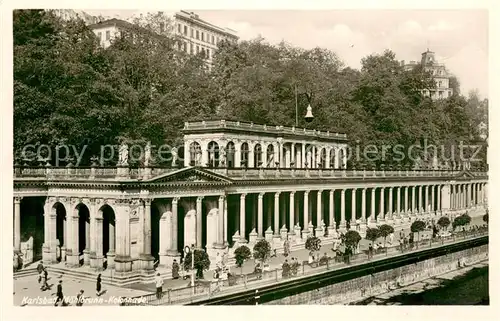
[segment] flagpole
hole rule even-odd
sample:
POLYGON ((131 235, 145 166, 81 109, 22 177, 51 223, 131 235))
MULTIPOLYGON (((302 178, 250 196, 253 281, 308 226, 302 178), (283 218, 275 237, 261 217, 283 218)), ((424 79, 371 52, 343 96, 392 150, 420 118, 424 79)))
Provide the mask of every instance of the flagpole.
POLYGON ((296 117, 295 121, 296 120, 295 122, 295 126, 298 127, 298 105, 297 90, 297 86, 295 83, 295 103, 296 115, 295 119, 296 117))

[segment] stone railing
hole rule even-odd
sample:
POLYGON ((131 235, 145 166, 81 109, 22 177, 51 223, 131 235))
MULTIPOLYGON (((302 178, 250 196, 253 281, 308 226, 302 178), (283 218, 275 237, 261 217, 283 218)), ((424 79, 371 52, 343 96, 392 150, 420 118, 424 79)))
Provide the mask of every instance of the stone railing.
MULTIPOLYGON (((270 179, 319 178, 336 178, 343 179, 356 178, 360 179, 371 178, 395 178, 418 177, 443 177, 452 178, 462 172, 458 170, 372 170, 314 169, 276 168, 204 168, 205 170, 235 179, 270 179)), ((14 167, 14 178, 19 179, 23 178, 64 179, 85 179, 94 180, 98 179, 111 180, 120 180, 124 179, 143 180, 156 177, 179 170, 179 168, 153 167, 145 168, 106 167, 14 167)), ((468 171, 477 178, 485 178, 489 175, 484 171, 468 171)))
POLYGON ((347 139, 347 135, 343 133, 335 133, 327 131, 321 131, 312 129, 300 128, 296 127, 278 126, 264 125, 244 122, 220 120, 214 120, 212 121, 186 122, 184 126, 184 130, 210 129, 227 128, 242 130, 251 130, 272 133, 279 133, 301 135, 328 138, 336 138, 345 140, 347 139))

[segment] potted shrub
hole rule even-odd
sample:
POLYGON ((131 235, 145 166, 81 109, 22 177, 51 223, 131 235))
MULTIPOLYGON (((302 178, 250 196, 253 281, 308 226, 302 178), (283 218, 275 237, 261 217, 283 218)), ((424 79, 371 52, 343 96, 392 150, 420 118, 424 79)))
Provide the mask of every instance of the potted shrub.
POLYGON ((358 232, 353 230, 349 230, 346 234, 345 237, 345 241, 346 247, 350 247, 352 249, 357 249, 358 245, 362 238, 358 232))
POLYGON ((263 239, 262 239, 255 244, 253 248, 253 254, 254 258, 262 263, 262 271, 264 268, 264 264, 269 257, 270 257, 271 251, 271 246, 267 240, 263 239))
POLYGON ((437 223, 441 228, 446 229, 451 223, 449 218, 445 216, 444 216, 440 218, 437 223))
POLYGON ((381 236, 384 238, 384 249, 386 244, 386 239, 390 234, 394 233, 394 228, 391 226, 387 224, 384 224, 379 227, 380 235, 381 236))
MULTIPOLYGON (((314 236, 309 236, 311 237, 308 237, 305 244, 305 248, 310 252, 309 256, 314 256, 314 253, 320 250, 321 246, 321 241, 318 237, 314 236)), ((310 264, 317 260, 315 260, 310 258, 309 261, 310 264)))
MULTIPOLYGON (((210 266, 210 260, 208 254, 203 250, 197 249, 193 252, 195 252, 194 257, 194 268, 196 271, 196 277, 199 279, 203 279, 203 272, 204 270, 208 270, 210 266)), ((185 270, 190 270, 191 266, 192 252, 188 253, 190 254, 187 254, 184 260, 184 266, 185 270)))
POLYGON ((250 258, 252 253, 248 247, 244 245, 242 245, 236 249, 234 253, 237 266, 240 267, 241 271, 241 275, 242 273, 242 267, 245 261, 249 259, 250 258))
POLYGON ((412 233, 417 233, 417 241, 419 241, 419 233, 425 230, 426 225, 425 222, 424 222, 420 220, 417 220, 413 222, 410 228, 412 233))

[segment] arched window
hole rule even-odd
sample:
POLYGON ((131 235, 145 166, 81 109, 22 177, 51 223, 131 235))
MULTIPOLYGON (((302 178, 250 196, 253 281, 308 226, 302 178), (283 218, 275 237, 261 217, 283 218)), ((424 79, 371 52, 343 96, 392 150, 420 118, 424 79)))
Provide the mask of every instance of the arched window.
POLYGON ((273 167, 274 165, 274 146, 271 144, 269 144, 267 148, 267 152, 266 167, 273 167))
POLYGON ((256 144, 254 148, 254 166, 256 167, 260 167, 262 162, 262 147, 260 144, 256 144))
POLYGON ((209 163, 208 167, 218 167, 219 165, 219 146, 216 142, 212 141, 208 144, 208 163, 209 163))
POLYGON ((226 147, 226 153, 227 161, 226 159, 227 167, 229 168, 233 168, 235 165, 235 145, 233 142, 229 142, 226 147))
POLYGON ((194 142, 190 144, 190 166, 201 166, 201 159, 202 153, 200 144, 198 142, 194 142))
POLYGON ((241 167, 248 167, 249 153, 249 148, 248 143, 244 142, 241 146, 241 167))
POLYGON ((335 149, 333 147, 330 151, 330 156, 329 154, 330 160, 330 166, 331 168, 335 168, 335 159, 336 161, 335 155, 336 157, 335 153, 335 149))

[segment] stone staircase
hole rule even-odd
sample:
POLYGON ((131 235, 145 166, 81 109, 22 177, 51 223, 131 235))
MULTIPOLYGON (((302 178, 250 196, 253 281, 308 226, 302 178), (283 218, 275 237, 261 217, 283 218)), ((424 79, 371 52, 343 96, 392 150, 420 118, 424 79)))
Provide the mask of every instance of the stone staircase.
MULTIPOLYGON (((153 283, 156 273, 159 273, 165 279, 171 279, 171 271, 166 269, 158 269, 149 273, 143 271, 115 272, 112 268, 111 270, 97 271, 89 267, 72 268, 66 267, 63 263, 52 265, 46 265, 49 276, 55 277, 59 277, 63 276, 77 280, 95 282, 99 273, 101 274, 102 283, 110 285, 125 287, 138 283, 153 283)), ((28 277, 37 275, 36 266, 35 266, 15 272, 14 275, 14 279, 28 277)))

